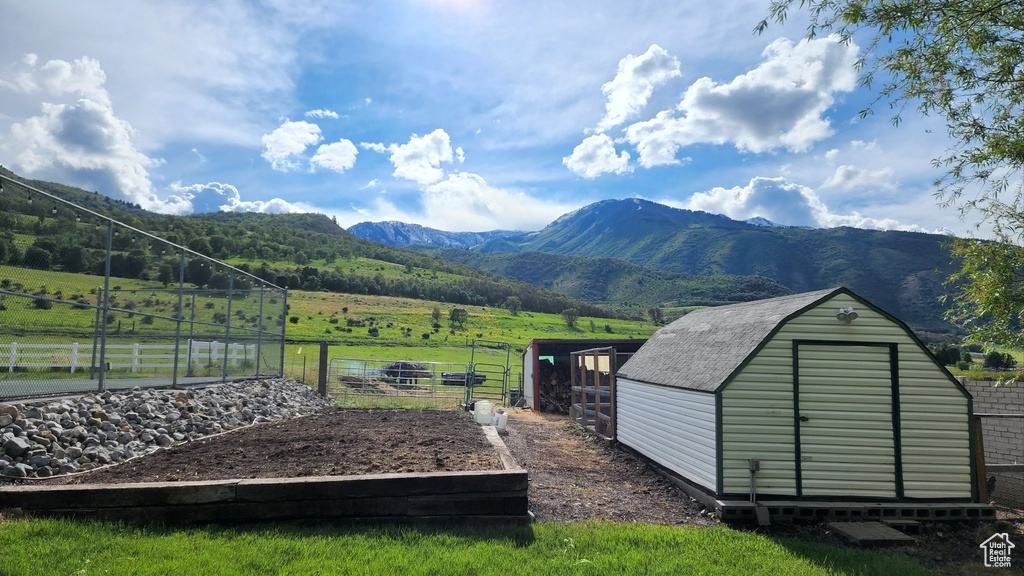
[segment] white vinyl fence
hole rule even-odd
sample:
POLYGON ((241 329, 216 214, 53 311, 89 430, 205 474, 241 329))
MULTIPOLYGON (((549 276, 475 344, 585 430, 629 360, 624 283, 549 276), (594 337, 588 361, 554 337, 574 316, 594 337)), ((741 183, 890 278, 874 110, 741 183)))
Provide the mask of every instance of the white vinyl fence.
MULTIPOLYGON (((82 369, 89 370, 93 361, 93 345, 89 343, 54 343, 38 344, 12 342, 0 344, 0 366, 10 373, 20 368, 66 368, 72 373, 82 369)), ((175 344, 113 344, 107 343, 105 357, 110 369, 129 368, 133 374, 145 368, 171 368, 174 362, 175 344)), ((225 344, 217 341, 208 342, 188 340, 188 345, 179 351, 179 361, 183 366, 187 361, 193 365, 219 365, 227 355, 229 366, 236 366, 241 362, 256 362, 256 345, 230 344, 225 352, 225 344)))

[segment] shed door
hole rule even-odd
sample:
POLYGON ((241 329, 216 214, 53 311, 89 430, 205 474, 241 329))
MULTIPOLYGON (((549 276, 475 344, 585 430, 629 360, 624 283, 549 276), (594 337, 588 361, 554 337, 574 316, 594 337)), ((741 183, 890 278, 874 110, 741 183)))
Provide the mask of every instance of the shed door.
POLYGON ((889 345, 798 344, 795 348, 797 359, 798 444, 801 495, 807 497, 820 496, 886 498, 896 498, 897 460, 893 424, 895 382, 891 362, 896 350, 891 351, 889 345))

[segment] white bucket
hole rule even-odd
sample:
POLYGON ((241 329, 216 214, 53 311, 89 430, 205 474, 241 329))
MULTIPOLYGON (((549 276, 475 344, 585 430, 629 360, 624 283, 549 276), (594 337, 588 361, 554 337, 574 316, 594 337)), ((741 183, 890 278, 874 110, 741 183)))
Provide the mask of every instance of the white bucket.
POLYGON ((508 413, 500 412, 495 415, 495 425, 497 432, 503 434, 507 432, 507 427, 508 413))
POLYGON ((485 400, 480 400, 475 403, 475 407, 474 411, 476 422, 482 425, 490 425, 492 422, 492 417, 493 403, 485 400))

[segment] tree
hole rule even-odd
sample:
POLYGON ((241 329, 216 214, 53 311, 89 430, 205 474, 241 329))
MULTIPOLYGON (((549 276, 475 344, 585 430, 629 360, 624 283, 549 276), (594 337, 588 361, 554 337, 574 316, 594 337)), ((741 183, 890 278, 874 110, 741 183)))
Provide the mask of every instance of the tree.
POLYGON ((1024 307, 1024 250, 1008 242, 981 242, 964 239, 955 239, 952 243, 951 252, 954 257, 959 259, 961 268, 953 274, 946 283, 954 289, 946 301, 951 305, 946 314, 947 320, 967 331, 969 340, 975 342, 998 342, 1010 347, 1021 347, 1024 343, 1021 312, 1024 307))
POLYGON ((1002 353, 995 351, 991 351, 984 356, 984 367, 987 368, 999 370, 1010 369, 1014 367, 1015 361, 1011 355, 1002 353))
POLYGON ((434 306, 431 313, 431 319, 433 324, 439 324, 442 317, 442 312, 439 306, 434 306))
POLYGON ((24 253, 23 262, 26 266, 41 270, 48 270, 51 266, 52 257, 50 252, 37 246, 29 246, 24 253))
POLYGON ((906 106, 914 105, 924 114, 937 114, 945 120, 951 145, 933 164, 946 170, 936 181, 936 196, 942 205, 957 208, 962 218, 971 212, 992 225, 996 242, 988 243, 955 240, 952 253, 960 259, 961 268, 948 282, 955 293, 947 319, 967 330, 969 340, 1021 345, 1021 311, 1024 307, 1024 255, 1019 245, 1024 239, 1024 76, 1021 72, 1024 61, 1024 12, 1019 1, 975 0, 771 0, 769 16, 754 28, 763 33, 770 19, 782 23, 794 7, 809 13, 808 37, 831 33, 848 42, 854 33, 872 35, 859 60, 862 85, 871 86, 876 77, 882 79, 878 98, 860 113, 869 115, 877 102, 887 100, 896 111, 892 121, 897 125, 906 106))
POLYGON ((660 324, 664 323, 664 310, 660 307, 652 307, 647 310, 647 314, 651 321, 656 324, 660 324))
POLYGON ((77 273, 82 272, 88 269, 90 264, 89 253, 86 249, 80 246, 65 245, 58 248, 57 253, 57 261, 61 266, 64 271, 77 273))
POLYGON ((562 311, 561 314, 567 326, 571 329, 575 329, 577 321, 579 318, 579 312, 574 308, 569 308, 562 311))
MULTIPOLYGON (((984 216, 997 216, 1005 209, 1017 220, 1021 218, 1018 209, 999 195, 1012 187, 1014 198, 1022 198, 1020 179, 1024 161, 1024 82, 1019 69, 1024 57, 1021 33, 1024 28, 1024 11, 1018 1, 973 0, 771 0, 768 17, 756 26, 755 31, 763 32, 772 20, 783 23, 794 5, 809 12, 808 38, 830 33, 847 43, 854 33, 872 35, 859 60, 861 84, 870 87, 876 78, 883 79, 876 102, 887 99, 896 112, 892 122, 899 124, 903 110, 913 103, 924 115, 937 114, 945 120, 952 145, 934 164, 947 167, 947 174, 938 180, 940 197, 946 204, 956 204, 963 212, 979 208, 984 216), (964 199, 965 189, 981 186, 981 194, 964 199)), ((874 103, 861 112, 862 117, 871 113, 874 103)))
POLYGON ((230 281, 228 276, 222 272, 213 272, 207 280, 207 288, 214 290, 225 290, 229 288, 230 281))
POLYGON ((449 314, 449 324, 452 329, 458 328, 463 330, 465 322, 468 320, 468 313, 465 309, 459 308, 452 308, 449 314))
POLYGON ((517 296, 512 295, 506 298, 504 305, 504 307, 510 311, 515 317, 521 309, 522 303, 521 299, 517 296))
POLYGON ((212 274, 211 267, 202 259, 193 258, 187 263, 185 271, 185 280, 190 283, 194 284, 198 288, 202 288, 207 282, 212 274))

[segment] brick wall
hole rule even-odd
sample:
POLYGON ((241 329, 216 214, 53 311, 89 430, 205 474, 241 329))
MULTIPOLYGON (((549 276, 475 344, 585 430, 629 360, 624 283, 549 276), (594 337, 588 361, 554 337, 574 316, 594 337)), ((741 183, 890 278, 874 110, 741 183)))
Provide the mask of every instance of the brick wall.
MULTIPOLYGON (((987 464, 1001 464, 1024 463, 1024 418, 983 417, 982 422, 984 449, 987 464)), ((995 387, 992 381, 963 381, 966 388, 974 397, 974 414, 1024 414, 1024 384, 1004 387, 995 387)))

